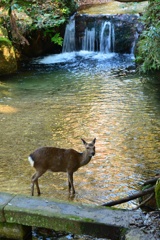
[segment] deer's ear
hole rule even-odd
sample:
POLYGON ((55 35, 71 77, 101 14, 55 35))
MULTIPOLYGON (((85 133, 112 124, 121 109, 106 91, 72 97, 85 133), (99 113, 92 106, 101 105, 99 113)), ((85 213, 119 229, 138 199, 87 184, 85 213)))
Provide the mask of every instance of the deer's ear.
POLYGON ((94 138, 92 142, 94 145, 96 141, 96 138, 94 138))
POLYGON ((85 146, 87 144, 85 140, 81 138, 82 141, 85 146))

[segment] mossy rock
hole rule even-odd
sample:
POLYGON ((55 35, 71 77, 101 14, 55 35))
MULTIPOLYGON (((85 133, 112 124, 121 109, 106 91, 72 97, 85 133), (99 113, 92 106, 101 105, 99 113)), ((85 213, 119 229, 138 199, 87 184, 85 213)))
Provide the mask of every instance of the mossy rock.
POLYGON ((2 27, 0 27, 0 64, 0 75, 4 75, 16 72, 17 70, 17 64, 16 57, 15 53, 14 48, 12 45, 12 42, 8 39, 7 35, 7 31, 2 27))
POLYGON ((0 35, 0 47, 5 46, 7 45, 11 47, 12 46, 12 42, 7 38, 5 37, 1 37, 0 35))
POLYGON ((156 203, 159 210, 160 210, 160 178, 159 178, 156 183, 155 187, 155 191, 156 203))
MULTIPOLYGON (((141 209, 150 209, 155 210, 157 209, 156 198, 155 200, 155 195, 141 207, 143 208, 141 209)), ((146 194, 148 195, 144 195, 144 196, 139 198, 139 203, 141 203, 150 197, 151 194, 146 194)), ((150 188, 154 186, 155 185, 149 184, 141 187, 143 188, 141 190, 143 191, 150 188)))

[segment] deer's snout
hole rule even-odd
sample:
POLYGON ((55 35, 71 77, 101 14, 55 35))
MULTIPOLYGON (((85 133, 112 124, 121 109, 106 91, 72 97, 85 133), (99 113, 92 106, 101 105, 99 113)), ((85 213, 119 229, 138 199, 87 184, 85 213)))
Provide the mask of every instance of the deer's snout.
POLYGON ((92 154, 90 155, 94 156, 95 155, 95 151, 90 153, 92 154))

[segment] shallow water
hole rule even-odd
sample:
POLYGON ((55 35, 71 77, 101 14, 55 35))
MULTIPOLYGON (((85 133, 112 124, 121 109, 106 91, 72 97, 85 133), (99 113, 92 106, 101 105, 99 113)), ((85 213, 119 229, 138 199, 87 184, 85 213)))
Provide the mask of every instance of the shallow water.
MULTIPOLYGON (((81 52, 48 56, 42 59, 37 59, 31 63, 24 66, 18 74, 1 78, 0 87, 0 121, 1 143, 0 159, 1 163, 0 174, 0 191, 21 194, 30 195, 30 179, 35 170, 30 167, 27 156, 35 149, 41 146, 53 146, 67 148, 73 148, 79 151, 83 151, 83 146, 81 142, 81 137, 89 141, 96 137, 96 154, 89 164, 81 168, 74 175, 75 188, 77 193, 73 201, 99 205, 133 193, 147 179, 154 176, 158 171, 160 167, 160 86, 146 82, 147 78, 137 77, 132 69, 129 74, 125 72, 126 67, 134 68, 133 55, 119 55, 115 54, 101 55, 94 53, 81 52)), ((40 185, 43 197, 55 198, 70 201, 68 195, 67 176, 63 173, 55 173, 47 172, 40 180, 40 185)), ((137 203, 133 201, 119 206, 125 208, 131 208, 137 203)))

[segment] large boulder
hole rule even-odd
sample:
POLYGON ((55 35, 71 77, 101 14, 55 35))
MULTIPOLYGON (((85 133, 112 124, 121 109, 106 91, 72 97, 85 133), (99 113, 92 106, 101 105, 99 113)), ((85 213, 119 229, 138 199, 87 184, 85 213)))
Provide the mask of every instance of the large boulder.
POLYGON ((4 27, 0 26, 0 75, 4 75, 16 72, 17 70, 17 63, 15 51, 11 41, 8 38, 7 30, 4 27))

